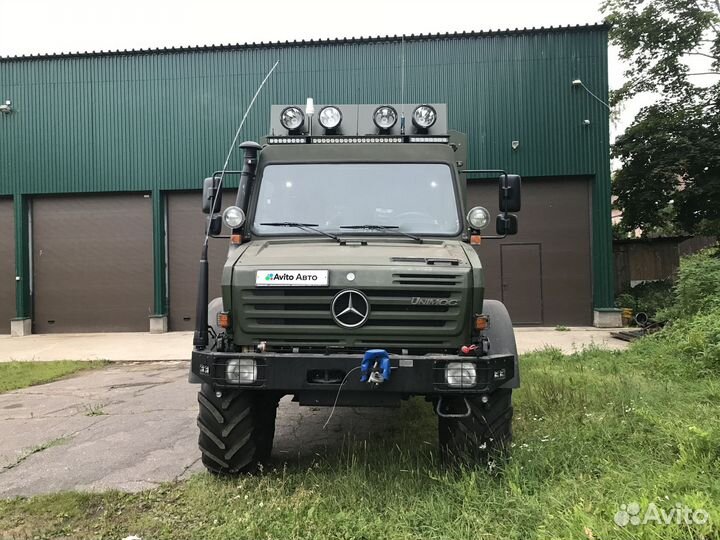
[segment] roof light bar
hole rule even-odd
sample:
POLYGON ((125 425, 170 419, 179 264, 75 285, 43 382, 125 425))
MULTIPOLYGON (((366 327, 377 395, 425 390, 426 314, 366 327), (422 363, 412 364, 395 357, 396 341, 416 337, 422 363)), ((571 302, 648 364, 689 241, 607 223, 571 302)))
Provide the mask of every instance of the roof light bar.
POLYGON ((450 138, 446 137, 410 137, 408 142, 415 143, 448 143, 450 138))
POLYGON ((279 137, 277 138, 268 138, 267 140, 268 144, 303 144, 307 142, 305 137, 279 137))
POLYGON ((389 136, 381 137, 352 137, 348 136, 342 137, 331 137, 326 136, 309 138, 303 137, 271 137, 267 139, 267 144, 303 144, 307 143, 320 144, 373 144, 402 143, 406 142, 413 143, 426 143, 445 144, 449 143, 449 137, 434 137, 424 136, 418 137, 414 136, 406 137, 395 137, 389 136))
POLYGON ((332 137, 312 137, 312 143, 329 144, 348 144, 371 143, 403 143, 403 137, 340 137, 336 138, 332 137))

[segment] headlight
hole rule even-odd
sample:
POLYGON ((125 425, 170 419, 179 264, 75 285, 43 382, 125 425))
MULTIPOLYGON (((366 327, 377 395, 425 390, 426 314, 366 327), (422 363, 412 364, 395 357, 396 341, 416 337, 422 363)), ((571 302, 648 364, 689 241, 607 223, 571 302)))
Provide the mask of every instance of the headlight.
POLYGON ((467 215, 467 220, 470 225, 473 229, 480 230, 484 229, 489 224, 490 220, 490 216, 488 210, 480 206, 476 206, 469 211, 467 215))
POLYGON ((397 121, 397 111, 393 107, 387 106, 381 106, 376 109, 373 115, 373 120, 376 126, 382 130, 388 130, 392 128, 397 121))
POLYGON ((477 380, 476 368, 473 363, 465 362, 451 362, 447 364, 446 371, 446 382, 449 387, 460 388, 475 387, 477 380))
POLYGON ((290 131, 295 131, 299 129, 303 126, 305 117, 304 114, 300 108, 292 106, 284 109, 281 114, 281 124, 290 131))
POLYGON ((228 383, 245 384, 254 383, 257 379, 257 365, 254 359, 232 359, 228 361, 226 369, 226 379, 228 383))
POLYGON ((223 221, 228 228, 233 229, 237 228, 243 225, 245 221, 245 214, 243 210, 236 206, 229 206, 223 213, 223 221))
POLYGON ((434 108, 428 105, 419 105, 414 111, 412 117, 413 124, 417 127, 423 129, 428 129, 434 124, 437 118, 437 114, 434 108))
POLYGON ((321 126, 327 129, 333 129, 339 126, 342 121, 342 114, 340 110, 336 107, 332 106, 326 106, 319 111, 318 120, 321 126))

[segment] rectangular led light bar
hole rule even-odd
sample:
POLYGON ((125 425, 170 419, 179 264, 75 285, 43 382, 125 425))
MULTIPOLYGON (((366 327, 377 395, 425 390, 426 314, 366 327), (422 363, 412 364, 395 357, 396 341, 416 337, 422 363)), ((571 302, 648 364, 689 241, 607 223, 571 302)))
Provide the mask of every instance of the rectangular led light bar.
POLYGON ((308 143, 319 144, 369 144, 400 143, 425 143, 446 144, 450 141, 448 137, 419 137, 415 136, 407 137, 358 137, 348 136, 346 137, 271 137, 267 139, 268 144, 304 144, 308 143))

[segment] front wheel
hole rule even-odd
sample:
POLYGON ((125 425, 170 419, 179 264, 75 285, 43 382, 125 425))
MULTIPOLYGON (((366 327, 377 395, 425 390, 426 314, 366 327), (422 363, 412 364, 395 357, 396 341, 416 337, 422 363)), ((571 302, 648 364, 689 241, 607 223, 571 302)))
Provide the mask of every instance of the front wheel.
POLYGON ((469 415, 464 417, 438 417, 438 423, 440 448, 442 456, 447 460, 461 460, 469 464, 484 463, 494 456, 506 453, 510 447, 512 436, 512 419, 513 413, 511 389, 500 389, 489 395, 488 403, 483 403, 480 397, 466 397, 467 406, 463 405, 455 408, 460 408, 467 412, 469 406, 469 415))
POLYGON ((197 423, 199 430, 199 445, 202 455, 202 461, 207 470, 215 474, 230 475, 256 472, 259 464, 268 460, 272 449, 276 414, 278 403, 278 398, 258 391, 228 390, 221 390, 219 396, 210 384, 203 383, 198 394, 199 412, 197 423))

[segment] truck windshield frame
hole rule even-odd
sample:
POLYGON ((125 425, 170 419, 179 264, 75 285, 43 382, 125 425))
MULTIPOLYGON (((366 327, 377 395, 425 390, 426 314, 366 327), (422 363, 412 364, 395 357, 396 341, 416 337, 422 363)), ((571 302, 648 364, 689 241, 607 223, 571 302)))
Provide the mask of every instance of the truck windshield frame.
POLYGON ((391 228, 398 227, 398 231, 424 237, 458 237, 463 231, 462 203, 452 166, 445 162, 269 162, 259 172, 251 202, 250 222, 253 235, 261 237, 300 236, 320 236, 306 231, 264 226, 260 223, 287 221, 318 224, 317 228, 325 232, 347 236, 355 235, 384 237, 393 236, 391 228), (354 224, 370 224, 378 226, 378 230, 362 230, 350 231, 340 227, 354 224))

